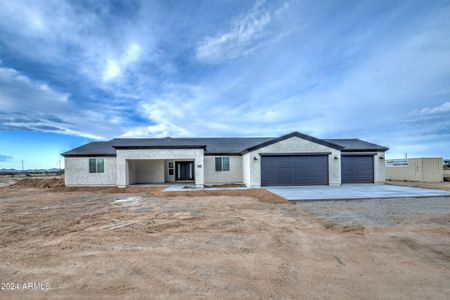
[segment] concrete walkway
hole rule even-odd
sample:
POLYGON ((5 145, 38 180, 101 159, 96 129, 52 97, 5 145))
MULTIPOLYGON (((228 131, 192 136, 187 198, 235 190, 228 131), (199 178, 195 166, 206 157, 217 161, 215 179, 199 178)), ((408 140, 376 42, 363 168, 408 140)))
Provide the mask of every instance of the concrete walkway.
POLYGON ((450 196, 450 192, 438 190, 410 187, 379 184, 346 184, 337 187, 329 186, 319 186, 275 187, 266 187, 267 190, 280 196, 288 200, 294 201, 298 200, 302 201, 323 200, 338 200, 359 199, 382 198, 394 198, 417 197, 435 197, 450 196))
POLYGON ((202 187, 204 188, 198 188, 194 186, 196 185, 190 185, 182 184, 184 185, 177 184, 173 184, 164 190, 164 192, 177 192, 198 191, 206 191, 235 190, 246 190, 250 188, 244 187, 232 187, 212 188, 208 188, 202 187))

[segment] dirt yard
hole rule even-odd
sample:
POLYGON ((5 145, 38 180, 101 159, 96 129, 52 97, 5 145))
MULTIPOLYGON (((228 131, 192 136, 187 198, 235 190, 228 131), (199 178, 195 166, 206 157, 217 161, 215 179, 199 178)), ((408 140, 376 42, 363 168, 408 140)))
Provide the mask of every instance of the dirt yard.
POLYGON ((381 299, 448 299, 450 294, 450 209, 418 217, 393 226, 373 227, 363 224, 345 225, 319 219, 302 207, 302 203, 292 204, 263 191, 250 193, 247 197, 242 196, 245 191, 220 193, 211 191, 192 194, 165 194, 159 189, 67 189, 55 182, 38 185, 25 181, 17 185, 0 188, 0 283, 36 283, 49 284, 50 288, 44 291, 38 289, 0 290, 0 298, 17 299, 28 296, 40 298, 134 299, 139 298, 164 299, 381 299))
POLYGON ((419 182, 405 181, 393 180, 389 180, 385 182, 387 183, 385 184, 404 186, 417 187, 424 188, 437 189, 441 190, 450 191, 450 182, 441 182, 431 183, 419 182))

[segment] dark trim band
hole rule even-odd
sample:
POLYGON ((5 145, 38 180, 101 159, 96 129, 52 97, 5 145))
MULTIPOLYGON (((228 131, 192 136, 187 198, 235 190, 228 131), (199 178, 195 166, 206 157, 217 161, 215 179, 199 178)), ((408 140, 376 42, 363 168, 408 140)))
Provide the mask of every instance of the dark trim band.
POLYGON ((239 153, 204 153, 204 156, 243 156, 239 153))
POLYGON ((260 156, 324 156, 332 154, 331 152, 303 152, 299 153, 259 153, 260 156))
POLYGON ((176 145, 178 146, 111 146, 114 148, 120 150, 126 149, 126 150, 145 149, 206 149, 206 146, 204 145, 198 146, 180 145, 176 145))
POLYGON ((362 152, 343 152, 342 151, 341 156, 374 156, 378 154, 377 152, 364 152, 360 151, 362 152))
POLYGON ((62 153, 61 155, 64 157, 116 157, 116 154, 66 154, 62 153))
POLYGON ((342 152, 385 152, 389 150, 389 148, 381 148, 379 149, 356 149, 342 150, 342 152))

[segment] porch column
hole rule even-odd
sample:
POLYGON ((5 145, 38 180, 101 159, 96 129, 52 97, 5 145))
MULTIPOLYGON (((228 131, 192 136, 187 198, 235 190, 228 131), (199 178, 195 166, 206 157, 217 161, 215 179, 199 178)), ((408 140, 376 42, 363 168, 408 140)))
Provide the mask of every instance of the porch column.
POLYGON ((195 185, 198 187, 203 187, 204 185, 204 159, 203 155, 201 156, 197 156, 194 161, 195 177, 195 185))
POLYGON ((122 157, 118 157, 120 156, 118 154, 116 161, 117 170, 116 168, 117 176, 117 186, 120 188, 125 188, 128 184, 128 169, 127 160, 122 157))

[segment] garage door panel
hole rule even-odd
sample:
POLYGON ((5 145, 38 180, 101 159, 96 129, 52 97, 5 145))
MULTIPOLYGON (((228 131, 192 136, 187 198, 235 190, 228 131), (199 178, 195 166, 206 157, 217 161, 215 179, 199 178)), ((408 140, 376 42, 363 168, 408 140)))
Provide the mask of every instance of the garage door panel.
POLYGON ((373 156, 369 155, 360 155, 358 156, 342 156, 341 175, 342 183, 374 183, 374 160, 373 156))
POLYGON ((288 185, 328 185, 328 155, 312 155, 290 156, 284 156, 263 156, 261 163, 261 185, 265 186, 288 185))

